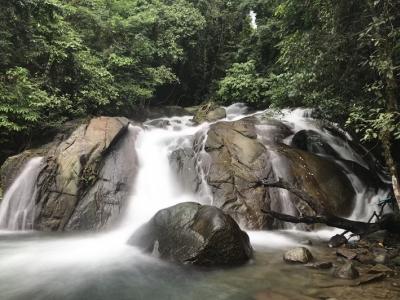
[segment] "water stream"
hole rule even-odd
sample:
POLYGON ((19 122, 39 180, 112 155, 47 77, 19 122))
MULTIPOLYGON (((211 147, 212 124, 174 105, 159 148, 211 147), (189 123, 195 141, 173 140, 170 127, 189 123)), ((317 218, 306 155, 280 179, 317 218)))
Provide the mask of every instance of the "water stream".
MULTIPOLYGON (((180 185, 171 169, 169 155, 177 148, 191 145, 194 135, 199 132, 205 135, 210 124, 193 125, 188 117, 164 118, 167 125, 163 128, 158 128, 149 124, 140 132, 136 145, 136 150, 140 164, 135 186, 132 192, 127 210, 119 227, 110 232, 94 234, 41 233, 26 230, 32 229, 32 214, 34 209, 35 179, 40 169, 41 158, 35 158, 28 162, 25 168, 6 194, 0 208, 0 248, 0 299, 4 300, 101 299, 251 299, 254 294, 267 287, 283 291, 289 286, 294 293, 301 290, 310 283, 312 271, 303 272, 303 274, 287 272, 281 261, 282 250, 299 244, 302 240, 309 238, 319 241, 328 239, 332 234, 331 230, 309 233, 294 231, 268 232, 249 232, 252 244, 256 251, 255 259, 246 266, 232 269, 203 271, 175 266, 142 254, 136 249, 125 243, 136 228, 148 220, 160 209, 185 201, 194 201, 206 204, 212 204, 212 196, 202 175, 202 185, 197 193, 188 192, 180 185)), ((297 111, 293 115, 287 114, 283 120, 297 130, 306 128, 318 129, 304 118, 308 116, 297 111)), ((227 108, 227 120, 237 120, 244 116, 246 108, 242 105, 235 105, 227 108)), ((365 218, 369 212, 360 200, 357 204, 352 217, 360 219, 365 218)), ((358 160, 345 145, 335 145, 344 157, 358 160)), ((387 191, 380 191, 371 195, 372 201, 382 196, 387 191)), ((368 191, 361 189, 356 196, 360 198, 368 191)), ((291 209, 294 209, 286 199, 284 204, 291 209)), ((350 178, 355 185, 359 178, 350 178)), ((197 163, 207 163, 204 152, 204 160, 197 163)))

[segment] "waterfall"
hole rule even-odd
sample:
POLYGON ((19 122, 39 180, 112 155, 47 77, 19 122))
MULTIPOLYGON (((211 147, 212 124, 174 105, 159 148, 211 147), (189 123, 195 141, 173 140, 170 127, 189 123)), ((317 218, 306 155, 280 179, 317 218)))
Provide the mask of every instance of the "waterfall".
POLYGON ((159 210, 182 202, 199 202, 205 204, 210 204, 207 193, 188 193, 177 181, 176 177, 171 168, 169 158, 172 152, 176 149, 193 146, 193 136, 200 131, 204 131, 208 128, 209 124, 205 123, 194 127, 190 116, 182 117, 164 118, 160 119, 162 124, 168 124, 163 128, 157 128, 150 125, 139 134, 136 144, 136 150, 139 161, 139 169, 134 189, 128 202, 129 204, 122 226, 126 239, 130 236, 136 228, 146 222, 159 210))
POLYGON ((42 160, 41 156, 29 160, 26 165, 6 193, 0 207, 0 228, 10 230, 29 230, 33 229, 34 213, 36 189, 36 180, 39 173, 42 160))
MULTIPOLYGON (((115 230, 125 241, 136 228, 148 220, 159 210, 181 202, 192 201, 213 205, 214 201, 211 189, 207 182, 207 172, 210 164, 209 155, 204 149, 210 123, 192 124, 191 116, 152 119, 145 123, 137 139, 135 149, 138 156, 139 168, 133 189, 119 228, 115 230), (179 149, 190 149, 194 151, 195 166, 200 182, 196 191, 192 192, 185 190, 171 167, 170 157, 172 153, 179 149)), ((280 141, 273 141, 270 137, 275 136, 270 125, 266 124, 256 125, 259 142, 266 144, 280 142, 290 145, 295 134, 302 130, 307 130, 315 132, 337 153, 338 157, 329 157, 323 154, 316 154, 333 160, 346 171, 346 166, 342 165, 342 161, 352 161, 368 169, 368 162, 350 146, 351 138, 347 133, 336 127, 340 135, 333 134, 322 126, 320 122, 312 118, 312 110, 306 109, 283 110, 278 114, 269 110, 247 114, 247 107, 240 103, 225 107, 227 115, 223 121, 235 121, 247 116, 261 116, 267 114, 280 121, 290 129, 291 135, 280 141)), ((34 208, 34 201, 36 190, 36 179, 39 173, 42 158, 33 158, 26 165, 24 169, 7 192, 0 207, 0 228, 11 230, 25 230, 33 228, 34 208)), ((386 197, 389 191, 383 189, 376 191, 366 187, 357 175, 348 170, 346 174, 356 193, 354 210, 349 218, 359 220, 367 220, 373 211, 378 209, 377 204, 379 200, 386 197)), ((274 194, 276 210, 289 214, 296 214, 296 208, 291 201, 290 192, 280 189, 274 194)), ((282 159, 270 148, 271 164, 276 176, 286 178, 288 166, 286 161, 282 159)))

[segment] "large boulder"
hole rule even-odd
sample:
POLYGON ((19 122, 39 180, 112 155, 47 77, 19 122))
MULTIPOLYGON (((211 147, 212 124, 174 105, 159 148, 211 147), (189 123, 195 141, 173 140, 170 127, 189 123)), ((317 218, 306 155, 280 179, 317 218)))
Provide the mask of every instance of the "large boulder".
POLYGON ((221 122, 214 124, 210 127, 205 145, 205 149, 208 153, 211 161, 207 175, 207 181, 211 188, 214 198, 213 204, 221 208, 232 216, 243 226, 250 229, 261 229, 267 227, 267 219, 261 210, 267 208, 269 199, 265 188, 258 183, 263 178, 267 178, 272 171, 270 161, 270 156, 264 145, 260 143, 257 138, 254 118, 246 118, 239 121, 233 122, 221 122))
POLYGON ((136 136, 142 128, 133 125, 129 126, 130 122, 127 118, 100 117, 69 126, 75 130, 64 131, 57 135, 52 142, 35 150, 28 150, 17 156, 9 158, 4 164, 1 170, 1 179, 4 186, 8 187, 18 174, 29 159, 36 156, 43 156, 42 167, 37 179, 38 187, 35 202, 35 217, 34 226, 36 230, 51 231, 97 230, 108 226, 116 221, 126 202, 136 174, 138 164, 135 149, 136 136))
POLYGON ((212 206, 203 206, 197 203, 190 202, 179 204, 159 211, 151 220, 140 228, 133 234, 128 243, 138 247, 146 252, 151 253, 164 259, 185 264, 191 264, 201 266, 232 265, 236 265, 244 263, 250 259, 252 255, 252 251, 247 234, 243 232, 232 218, 221 210, 212 206))
POLYGON ((266 188, 259 184, 262 178, 274 179, 281 178, 304 191, 322 203, 328 211, 334 214, 345 216, 349 214, 352 209, 355 192, 342 167, 332 160, 282 144, 282 140, 290 134, 290 130, 284 125, 278 121, 273 122, 270 120, 262 121, 251 116, 235 122, 221 122, 214 124, 210 127, 205 145, 205 149, 209 154, 211 158, 210 168, 207 174, 207 180, 212 190, 214 198, 214 204, 233 216, 238 223, 250 229, 281 228, 283 223, 271 220, 260 211, 264 208, 293 215, 310 215, 314 214, 310 207, 289 192, 274 188, 266 188))
POLYGON ((91 120, 86 124, 82 125, 75 130, 69 138, 52 148, 46 155, 44 160, 45 166, 38 178, 37 214, 35 222, 35 229, 49 231, 76 230, 87 230, 100 229, 113 221, 112 215, 119 212, 125 203, 134 176, 136 172, 137 160, 134 150, 135 137, 139 129, 128 129, 129 120, 125 118, 100 117, 91 120))

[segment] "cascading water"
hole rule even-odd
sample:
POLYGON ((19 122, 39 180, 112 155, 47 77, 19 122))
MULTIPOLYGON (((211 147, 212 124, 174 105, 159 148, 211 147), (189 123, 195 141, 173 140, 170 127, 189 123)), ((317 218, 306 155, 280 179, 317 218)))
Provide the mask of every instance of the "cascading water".
POLYGON ((139 135, 136 146, 140 166, 135 185, 129 204, 128 211, 122 226, 127 230, 128 237, 139 226, 148 220, 159 210, 173 205, 178 203, 191 201, 209 204, 208 196, 200 193, 196 195, 185 192, 178 183, 170 165, 169 157, 172 152, 180 147, 191 146, 194 134, 207 128, 209 124, 203 124, 195 127, 190 121, 191 117, 182 117, 180 118, 166 118, 162 119, 167 126, 164 128, 155 128, 151 126, 139 135))
MULTIPOLYGON (((349 169, 343 162, 345 161, 354 162, 368 170, 371 168, 359 152, 354 150, 350 144, 352 137, 334 124, 330 123, 332 130, 325 129, 322 125, 320 121, 312 117, 313 111, 310 109, 287 109, 277 112, 271 112, 271 115, 282 121, 292 129, 293 134, 282 141, 286 144, 290 145, 295 134, 301 131, 312 131, 317 133, 325 143, 327 143, 336 153, 339 159, 334 159, 336 163, 340 165, 347 171, 346 175, 350 181, 356 193, 355 204, 352 213, 348 218, 352 220, 364 221, 368 221, 374 212, 380 212, 379 201, 388 198, 389 192, 388 187, 380 187, 377 191, 365 185, 360 178, 349 169), (336 131, 338 134, 333 134, 331 130, 336 131)), ((382 182, 387 182, 386 178, 382 175, 379 169, 377 169, 377 175, 382 182)), ((390 212, 390 208, 386 207, 384 211, 386 213, 390 212)), ((324 154, 315 153, 324 157, 324 154)), ((369 152, 361 147, 366 153, 369 152)))
POLYGON ((0 207, 0 229, 15 230, 26 230, 33 229, 34 212, 36 189, 36 180, 40 170, 40 166, 42 161, 42 157, 36 157, 28 161, 21 174, 17 178, 6 193, 0 207))
MULTIPOLYGON (((193 125, 189 117, 175 117, 156 120, 162 128, 154 126, 154 120, 147 122, 137 138, 136 151, 139 162, 139 169, 128 205, 121 224, 110 232, 99 234, 57 237, 42 235, 38 238, 32 237, 19 241, 11 238, 0 243, 0 287, 2 299, 119 299, 169 299, 217 298, 214 293, 226 294, 228 299, 230 294, 224 288, 230 287, 234 293, 242 279, 218 285, 218 281, 205 279, 211 274, 195 275, 204 277, 190 279, 190 275, 140 253, 125 243, 135 229, 151 218, 158 210, 183 201, 194 201, 206 204, 212 204, 212 195, 207 183, 207 154, 204 150, 205 141, 210 124, 193 125), (196 162, 199 171, 201 183, 197 193, 187 192, 179 182, 171 167, 169 159, 172 152, 178 149, 187 147, 192 148, 195 134, 201 134, 200 144, 195 147, 198 154, 196 162), (202 284, 204 288, 197 296, 195 286, 202 284)), ((0 224, 9 229, 30 229, 33 223, 27 219, 32 217, 32 201, 35 191, 35 180, 40 170, 41 157, 30 161, 6 194, 0 208, 0 224), (21 222, 21 216, 25 216, 26 220, 21 222)), ((327 132, 321 130, 310 116, 310 111, 286 111, 282 119, 294 133, 304 129, 316 131, 328 140, 329 144, 345 159, 355 161, 361 165, 367 164, 341 141, 337 141, 327 132)), ((297 245, 303 235, 297 231, 294 236, 290 231, 286 234, 275 232, 253 232, 249 233, 253 246, 279 249, 297 245)), ((366 190, 357 176, 349 177, 357 193, 356 205, 351 218, 365 219, 376 206, 368 206, 363 198, 368 194, 372 203, 388 191, 382 190, 378 191, 366 190)), ((239 120, 245 116, 246 106, 237 104, 226 108, 227 114, 225 121, 239 120)), ((267 256, 269 269, 277 271, 269 276, 269 281, 281 287, 283 278, 278 270, 270 264, 271 257, 267 256)), ((288 192, 282 190, 279 194, 282 199, 282 210, 288 213, 293 213, 295 208, 288 200, 288 192)), ((268 126, 261 126, 257 128, 259 139, 268 142, 268 126)), ((275 174, 285 177, 284 169, 277 158, 273 164, 275 174)), ((312 233, 324 238, 331 236, 331 232, 312 233)), ((244 282, 243 290, 252 284, 244 282)), ((232 276, 236 271, 225 271, 232 276)), ((283 142, 290 144, 290 137, 283 142)), ((277 261, 282 260, 279 253, 277 261)), ((260 112, 251 114, 257 116, 260 112)))

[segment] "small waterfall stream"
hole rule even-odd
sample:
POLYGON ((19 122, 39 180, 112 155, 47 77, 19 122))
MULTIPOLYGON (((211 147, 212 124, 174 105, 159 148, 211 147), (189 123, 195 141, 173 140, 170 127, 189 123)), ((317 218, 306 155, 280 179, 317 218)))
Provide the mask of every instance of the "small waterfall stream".
POLYGON ((42 160, 41 156, 29 160, 19 176, 18 176, 5 195, 0 207, 0 229, 13 230, 28 230, 33 229, 34 213, 35 203, 34 203, 36 192, 36 180, 40 171, 40 167, 42 160))

